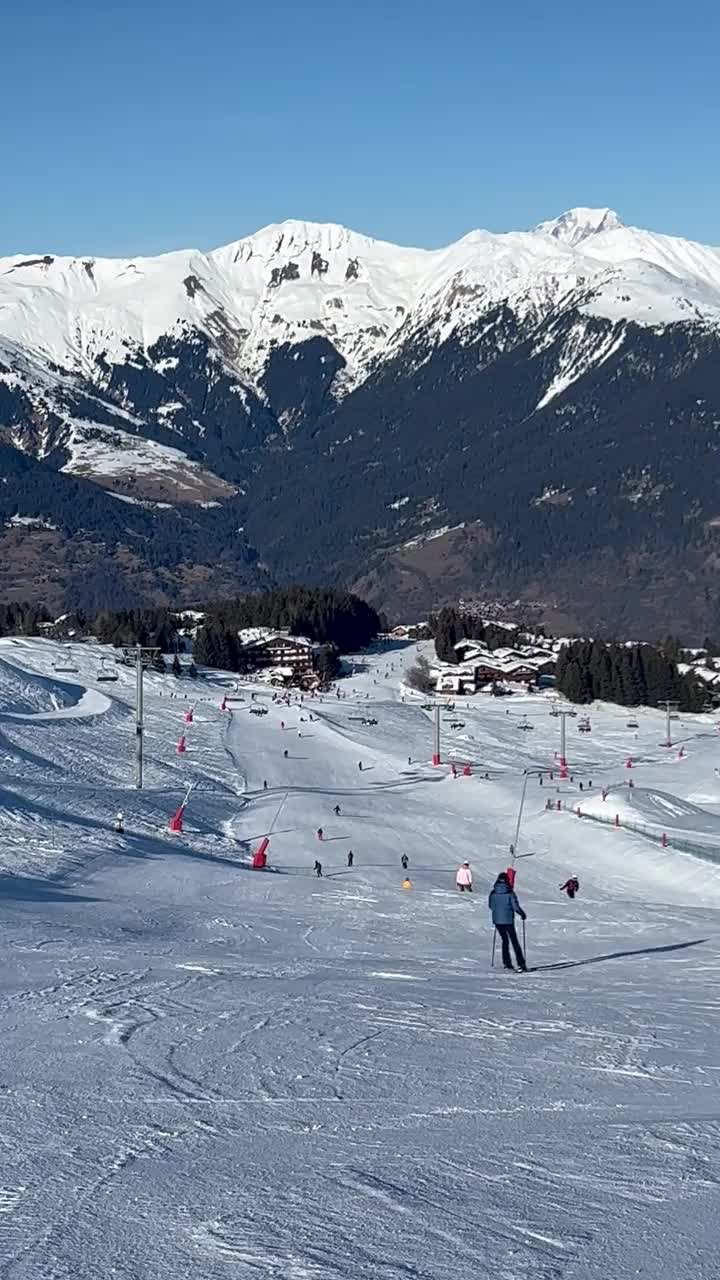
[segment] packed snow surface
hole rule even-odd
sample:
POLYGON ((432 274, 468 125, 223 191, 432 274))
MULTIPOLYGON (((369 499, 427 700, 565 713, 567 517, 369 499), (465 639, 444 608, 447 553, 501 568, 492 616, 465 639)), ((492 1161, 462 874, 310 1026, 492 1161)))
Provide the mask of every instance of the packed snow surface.
POLYGON ((13 1280, 96 1280, 109 1276, 178 1280, 466 1280, 491 1276, 509 1280, 714 1280, 718 1276, 720 877, 720 734, 709 714, 674 723, 675 747, 663 748, 664 718, 656 712, 592 706, 589 735, 568 726, 569 781, 549 780, 560 735, 550 695, 462 701, 442 712, 442 766, 432 769, 432 719, 401 679, 417 646, 385 645, 359 657, 334 694, 283 707, 266 690, 214 673, 197 681, 146 677, 146 788, 133 788, 133 673, 100 685, 102 648, 7 638, 0 642, 0 994, 3 1118, 0 1187, 0 1274, 13 1280), (509 859, 525 777, 528 787, 515 860, 532 972, 523 977, 492 968, 486 892, 509 859), (466 858, 474 868, 475 894, 457 895, 454 870, 466 858), (171 836, 166 824, 193 782, 183 835, 171 836), (269 833, 269 871, 249 870, 250 854, 269 833), (571 902, 558 889, 573 872, 581 893, 571 902), (412 890, 402 890, 401 853, 409 855, 412 890), (471 764, 471 776, 453 778, 447 761, 471 764), (125 834, 112 831, 116 811, 124 811, 125 834), (188 752, 175 752, 184 729, 188 752))

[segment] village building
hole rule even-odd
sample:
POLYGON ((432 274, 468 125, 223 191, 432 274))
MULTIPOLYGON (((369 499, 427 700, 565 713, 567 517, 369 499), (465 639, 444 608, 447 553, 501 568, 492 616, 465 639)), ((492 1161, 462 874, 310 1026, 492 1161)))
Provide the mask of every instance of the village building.
POLYGON ((280 679, 294 680, 314 675, 314 659, 324 648, 305 637, 292 635, 287 631, 260 627, 244 628, 238 632, 238 639, 249 670, 276 669, 280 679))
POLYGON ((393 639, 420 641, 428 640, 432 638, 432 633, 428 623, 423 621, 411 624, 400 624, 396 626, 389 632, 389 636, 393 639))

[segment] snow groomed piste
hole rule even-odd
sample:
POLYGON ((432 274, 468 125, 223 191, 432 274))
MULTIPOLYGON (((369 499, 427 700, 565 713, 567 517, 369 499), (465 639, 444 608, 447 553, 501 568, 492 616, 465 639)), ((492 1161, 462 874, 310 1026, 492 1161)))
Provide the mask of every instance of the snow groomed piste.
POLYGON ((7 1277, 258 1277, 455 1280, 466 1276, 582 1280, 717 1276, 720 1115, 717 1104, 720 869, 720 735, 712 716, 686 717, 674 726, 674 747, 663 747, 663 715, 641 710, 631 730, 622 708, 592 706, 589 733, 567 726, 567 778, 560 780, 558 725, 547 697, 477 698, 442 716, 440 766, 432 767, 432 718, 401 682, 416 647, 377 649, 332 695, 287 707, 259 686, 239 686, 217 673, 198 683, 149 674, 146 679, 146 790, 132 788, 134 676, 98 686, 98 647, 74 646, 75 673, 54 672, 57 645, 5 639, 0 642, 0 836, 3 1141, 0 1183, 0 1272, 7 1277), (486 898, 498 872, 514 862, 518 898, 527 915, 528 977, 491 969, 492 933, 486 898), (458 892, 455 875, 470 862, 473 892, 458 892), (575 874, 581 889, 572 900, 560 888, 575 874), (250 866, 264 844, 265 869, 250 866), (183 805, 181 831, 168 828, 183 805))

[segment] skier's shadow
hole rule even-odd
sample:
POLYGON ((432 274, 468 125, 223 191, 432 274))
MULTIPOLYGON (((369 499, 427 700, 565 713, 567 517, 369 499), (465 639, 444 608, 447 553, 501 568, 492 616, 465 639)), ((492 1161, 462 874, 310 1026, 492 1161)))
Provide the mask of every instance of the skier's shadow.
POLYGON ((701 938, 681 943, 633 950, 620 951, 582 959, 534 966, 534 972, 559 970, 607 961, 613 959, 677 951, 706 943, 708 939, 701 938))

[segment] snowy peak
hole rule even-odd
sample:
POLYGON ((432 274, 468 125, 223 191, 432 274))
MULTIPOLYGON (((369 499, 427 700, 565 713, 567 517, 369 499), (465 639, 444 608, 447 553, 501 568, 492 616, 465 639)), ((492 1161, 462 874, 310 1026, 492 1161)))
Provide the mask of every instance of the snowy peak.
POLYGON ((595 235, 620 228, 624 225, 613 210, 606 208, 597 209, 578 207, 567 211, 555 219, 542 222, 533 229, 535 233, 547 236, 573 247, 595 235))

